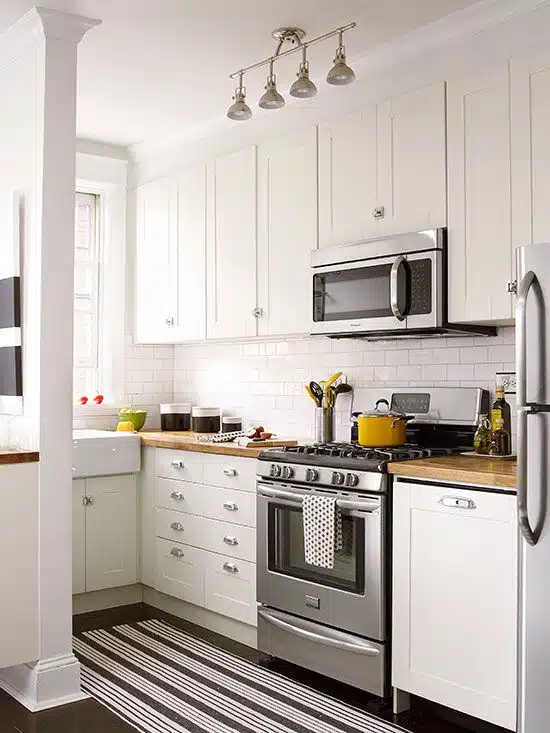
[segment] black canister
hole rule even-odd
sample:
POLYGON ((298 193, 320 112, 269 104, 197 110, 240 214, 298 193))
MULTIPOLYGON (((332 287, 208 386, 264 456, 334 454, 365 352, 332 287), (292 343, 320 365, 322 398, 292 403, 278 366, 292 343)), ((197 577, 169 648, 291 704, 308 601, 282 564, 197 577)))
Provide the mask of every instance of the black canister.
POLYGON ((161 430, 166 431, 189 431, 191 428, 191 408, 190 404, 184 403, 174 403, 170 404, 160 404, 161 430))
POLYGON ((227 416, 222 418, 222 433, 234 432, 238 432, 242 431, 242 419, 238 417, 227 416))
POLYGON ((220 432, 221 424, 221 412, 220 408, 212 407, 192 407, 192 428, 195 433, 216 433, 220 432))

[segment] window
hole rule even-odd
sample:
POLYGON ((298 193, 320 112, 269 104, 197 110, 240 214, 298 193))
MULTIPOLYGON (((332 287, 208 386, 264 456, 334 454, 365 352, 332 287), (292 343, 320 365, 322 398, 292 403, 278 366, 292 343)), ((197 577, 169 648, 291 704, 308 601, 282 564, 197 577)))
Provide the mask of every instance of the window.
POLYGON ((100 303, 100 278, 101 274, 100 261, 101 249, 99 239, 100 196, 96 194, 76 192, 75 226, 75 285, 74 308, 74 395, 76 401, 82 394, 92 398, 102 387, 100 377, 100 330, 99 325, 100 303))

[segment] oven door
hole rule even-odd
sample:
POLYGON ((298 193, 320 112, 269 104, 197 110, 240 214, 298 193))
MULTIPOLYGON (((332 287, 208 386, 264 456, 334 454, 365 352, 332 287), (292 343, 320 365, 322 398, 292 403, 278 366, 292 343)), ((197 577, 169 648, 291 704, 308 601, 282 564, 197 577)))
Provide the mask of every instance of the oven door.
POLYGON ((396 332, 420 328, 437 328, 443 325, 443 298, 444 254, 441 249, 364 261, 352 262, 313 268, 313 320, 312 333, 317 334, 364 333, 389 331, 396 332))
POLYGON ((260 482, 258 486, 257 573, 258 601, 266 606, 380 641, 385 641, 385 549, 384 544, 385 496, 363 497, 354 501, 349 495, 341 498, 342 509, 343 549, 336 553, 334 568, 326 569, 305 563, 302 500, 306 491, 297 487, 281 486, 260 482))

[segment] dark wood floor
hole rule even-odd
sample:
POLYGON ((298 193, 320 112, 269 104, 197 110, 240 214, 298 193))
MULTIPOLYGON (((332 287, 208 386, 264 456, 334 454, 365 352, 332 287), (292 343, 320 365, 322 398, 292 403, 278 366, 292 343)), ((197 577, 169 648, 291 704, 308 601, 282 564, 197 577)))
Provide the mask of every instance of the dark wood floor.
MULTIPOLYGON (((466 716, 461 716, 444 708, 413 698, 411 711, 395 717, 391 711, 391 703, 290 664, 279 661, 272 661, 260 652, 143 604, 76 616, 73 623, 75 633, 87 630, 154 618, 163 618, 181 628, 244 658, 256 664, 264 665, 367 711, 383 719, 397 723, 412 733, 464 733, 469 730, 478 733, 506 733, 503 729, 488 725, 466 716)), ((0 690, 0 733, 129 733, 136 730, 118 718, 99 703, 92 699, 38 713, 32 714, 0 690)))

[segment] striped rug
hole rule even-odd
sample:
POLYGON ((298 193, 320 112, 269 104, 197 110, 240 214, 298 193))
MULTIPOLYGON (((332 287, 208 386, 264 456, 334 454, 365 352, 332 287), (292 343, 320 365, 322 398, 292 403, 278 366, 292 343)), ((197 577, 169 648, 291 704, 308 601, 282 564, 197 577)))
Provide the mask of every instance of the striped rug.
POLYGON ((82 664, 82 688, 139 731, 146 733, 395 733, 404 729, 378 719, 371 715, 278 674, 255 665, 188 634, 162 621, 152 620, 81 633, 74 637, 74 649, 82 664))

